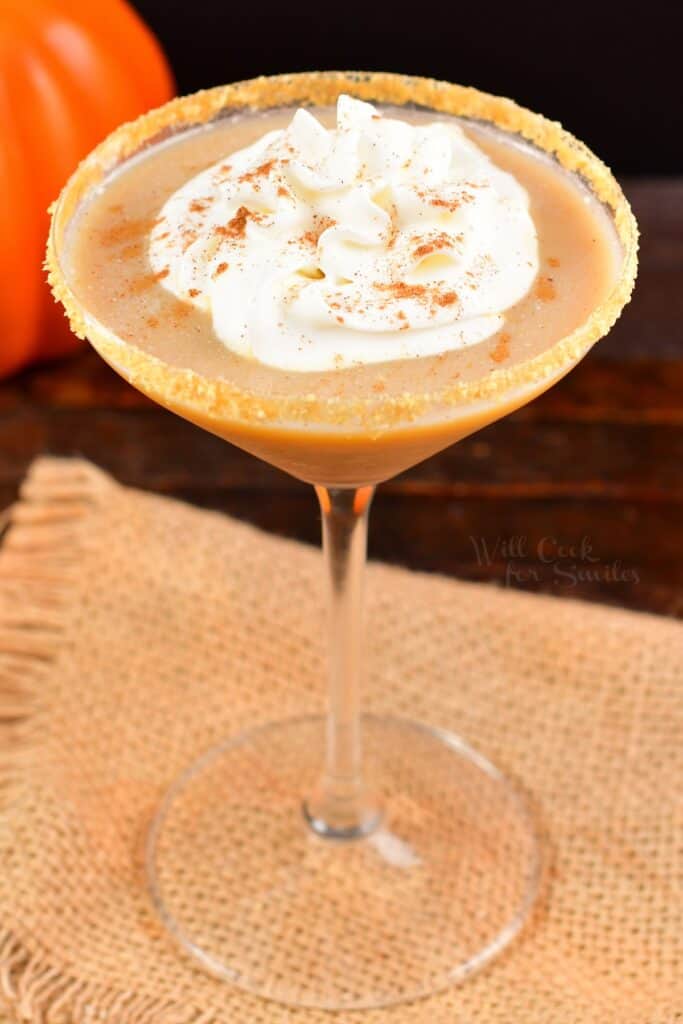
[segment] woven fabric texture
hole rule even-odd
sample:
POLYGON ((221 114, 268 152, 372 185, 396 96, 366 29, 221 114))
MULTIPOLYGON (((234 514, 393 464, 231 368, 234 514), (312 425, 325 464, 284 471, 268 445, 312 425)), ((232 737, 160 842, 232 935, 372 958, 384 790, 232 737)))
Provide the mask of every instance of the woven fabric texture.
MULTIPOLYGON (((229 734, 270 719, 322 710, 324 665, 321 620, 323 578, 317 552, 206 511, 125 488, 82 461, 42 459, 31 469, 0 553, 0 991, 8 1019, 127 1024, 330 1024, 326 1011, 296 1011, 246 995, 194 968, 165 938, 148 903, 142 880, 141 847, 149 819, 168 783, 199 753, 229 734)), ((673 621, 371 565, 367 585, 369 627, 366 694, 368 709, 400 714, 455 730, 500 765, 530 794, 548 845, 550 867, 547 888, 530 926, 500 960, 464 984, 422 1002, 350 1016, 378 1024, 670 1024, 683 1018, 682 789, 683 785, 683 627, 673 621)))

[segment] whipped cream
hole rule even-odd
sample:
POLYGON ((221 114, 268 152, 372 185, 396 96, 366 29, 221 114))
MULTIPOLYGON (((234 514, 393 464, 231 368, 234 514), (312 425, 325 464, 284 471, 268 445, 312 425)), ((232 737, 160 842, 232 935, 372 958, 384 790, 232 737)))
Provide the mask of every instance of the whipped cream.
POLYGON ((307 111, 299 108, 286 129, 274 131, 187 181, 165 203, 150 236, 149 258, 159 281, 177 297, 209 313, 218 339, 237 353, 287 371, 316 371, 437 354, 477 343, 501 329, 505 312, 526 294, 538 272, 538 242, 526 192, 513 176, 499 169, 452 121, 415 125, 381 116, 370 104, 342 95, 337 102, 337 128, 328 131, 307 111))

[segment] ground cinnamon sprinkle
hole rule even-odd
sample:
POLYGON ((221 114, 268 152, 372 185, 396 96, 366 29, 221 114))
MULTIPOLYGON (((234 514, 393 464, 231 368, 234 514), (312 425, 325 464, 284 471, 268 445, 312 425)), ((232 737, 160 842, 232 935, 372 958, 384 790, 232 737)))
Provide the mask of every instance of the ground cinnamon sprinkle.
POLYGON ((449 235, 442 233, 433 239, 418 246, 413 252, 414 259, 421 259, 439 250, 451 247, 452 241, 449 235))
POLYGON ((139 275, 134 279, 130 283, 127 290, 129 294, 134 295, 139 294, 151 287, 157 282, 167 277, 171 271, 166 267, 158 272, 139 275))
POLYGON ((375 283, 374 286, 377 290, 390 292, 394 298, 415 299, 424 299, 427 295, 427 288, 423 285, 411 285, 405 282, 392 282, 390 283, 375 283))
POLYGON ((194 199, 189 203, 189 208, 190 212, 196 213, 200 213, 205 211, 206 207, 206 203, 202 200, 198 199, 194 199))
POLYGON ((507 333, 502 333, 500 336, 496 345, 489 354, 491 359, 496 363, 500 363, 504 361, 508 358, 510 353, 509 351, 510 335, 507 333))
POLYGON ((440 197, 437 197, 430 199, 430 205, 437 207, 445 208, 453 212, 460 206, 460 200, 450 200, 440 197))
POLYGON ((196 231, 189 229, 185 229, 182 233, 183 243, 181 247, 182 253, 185 253, 187 250, 193 243, 197 239, 198 235, 196 231))
POLYGON ((463 193, 457 198, 448 199, 441 196, 435 196, 424 190, 417 193, 421 199, 426 199, 432 206, 449 210, 450 212, 454 212, 464 203, 472 201, 474 197, 471 194, 463 193))
POLYGON ((188 291, 189 296, 194 298, 195 297, 200 294, 200 290, 196 288, 190 288, 188 291))
POLYGON ((160 218, 154 221, 147 218, 141 218, 122 222, 102 231, 101 236, 101 241, 103 246, 115 246, 134 241, 150 231, 155 226, 164 219, 160 218))
POLYGON ((177 299, 172 305, 170 309, 170 314, 176 321, 187 317, 192 311, 192 307, 188 304, 177 299))
POLYGON ((229 265, 227 262, 221 262, 216 268, 212 276, 215 278, 216 277, 224 273, 228 269, 229 265))
POLYGON ((219 225, 214 229, 216 233, 223 237, 230 238, 245 238, 246 226, 249 219, 260 220, 261 216, 244 206, 240 206, 236 213, 226 225, 219 225))
POLYGON ((125 261, 131 259, 139 257, 142 254, 143 248, 142 242, 134 242, 123 249, 120 254, 120 259, 125 261))
POLYGON ((318 241, 323 232, 337 223, 333 218, 326 216, 317 216, 314 228, 307 231, 302 235, 300 241, 317 246, 318 241))
POLYGON ((156 328, 159 324, 159 320, 156 316, 151 316, 146 319, 146 323, 149 327, 156 328))
POLYGON ((556 268, 560 266, 560 262, 559 258, 549 257, 547 261, 550 266, 556 268))
POLYGON ((137 295, 152 287, 154 283, 154 276, 150 274, 141 275, 130 282, 125 290, 124 294, 137 295))
POLYGON ((536 294, 537 298, 544 302, 553 300, 556 296, 556 292, 552 277, 539 277, 536 287, 536 294))
POLYGON ((279 186, 278 187, 277 192, 278 196, 288 197, 290 194, 287 188, 281 185, 279 186))
POLYGON ((436 286, 414 285, 403 282, 375 283, 374 287, 378 290, 390 292, 393 299, 413 299, 445 308, 454 304, 459 300, 456 291, 441 292, 436 286))
POLYGON ((239 181, 243 183, 253 182, 260 177, 265 177, 269 175, 276 162, 274 159, 272 159, 263 163, 252 170, 244 173, 240 176, 239 181))

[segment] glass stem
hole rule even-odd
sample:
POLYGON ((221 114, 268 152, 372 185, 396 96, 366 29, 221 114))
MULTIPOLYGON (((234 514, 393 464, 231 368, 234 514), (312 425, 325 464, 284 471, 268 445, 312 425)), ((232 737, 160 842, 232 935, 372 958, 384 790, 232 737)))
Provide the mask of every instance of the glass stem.
POLYGON ((362 771, 361 731, 359 709, 359 691, 362 655, 362 597, 367 537, 368 511, 374 492, 374 487, 339 489, 316 487, 322 515, 323 551, 328 585, 329 671, 325 759, 323 774, 315 791, 305 805, 304 810, 310 825, 317 833, 328 838, 349 839, 367 835, 377 825, 380 815, 367 790, 362 771))

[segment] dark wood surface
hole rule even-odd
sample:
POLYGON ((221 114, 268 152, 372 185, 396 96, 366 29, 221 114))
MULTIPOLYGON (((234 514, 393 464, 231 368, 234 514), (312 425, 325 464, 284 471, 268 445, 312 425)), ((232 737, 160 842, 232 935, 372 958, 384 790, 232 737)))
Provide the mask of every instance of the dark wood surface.
MULTIPOLYGON (((636 180, 626 184, 643 232, 640 276, 634 300, 614 330, 567 379, 527 407, 427 461, 380 488, 372 512, 370 556, 415 568, 683 617, 683 180, 636 180)), ((281 534, 312 542, 318 541, 319 521, 313 490, 151 404, 114 375, 93 352, 87 351, 67 363, 34 369, 0 385, 0 510, 12 502, 29 462, 39 453, 83 455, 110 471, 121 481, 224 511, 281 534)))

